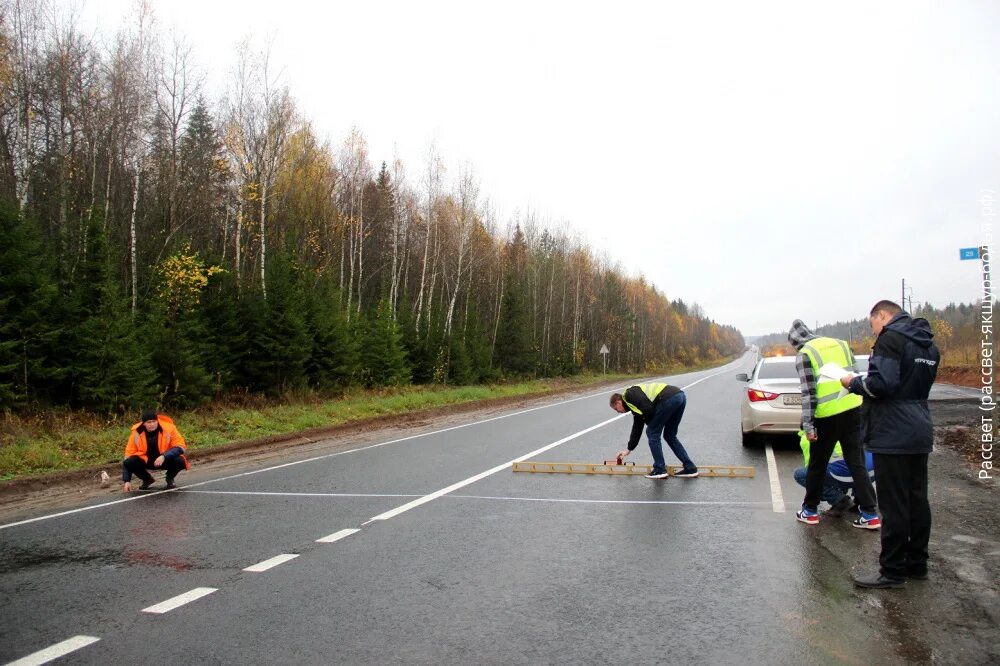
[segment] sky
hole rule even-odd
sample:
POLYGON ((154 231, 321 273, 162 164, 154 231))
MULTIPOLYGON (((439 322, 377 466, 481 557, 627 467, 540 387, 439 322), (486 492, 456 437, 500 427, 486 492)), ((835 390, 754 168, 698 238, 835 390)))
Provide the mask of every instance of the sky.
MULTIPOLYGON (((237 44, 245 38, 271 53, 271 61, 316 133, 338 147, 354 126, 365 135, 374 165, 400 157, 416 185, 432 144, 453 178, 468 164, 505 220, 531 210, 546 226, 582 236, 597 255, 649 281, 669 297, 699 304, 707 316, 748 336, 786 330, 794 318, 820 324, 864 317, 877 299, 900 299, 902 279, 914 303, 974 302, 982 293, 980 262, 959 260, 959 249, 982 244, 1000 206, 1000 5, 990 1, 850 3, 757 2, 522 2, 311 0, 148 0, 165 35, 173 30, 190 41, 210 99, 221 98, 235 62, 237 44)), ((84 28, 109 38, 134 8, 132 0, 76 1, 84 28)))

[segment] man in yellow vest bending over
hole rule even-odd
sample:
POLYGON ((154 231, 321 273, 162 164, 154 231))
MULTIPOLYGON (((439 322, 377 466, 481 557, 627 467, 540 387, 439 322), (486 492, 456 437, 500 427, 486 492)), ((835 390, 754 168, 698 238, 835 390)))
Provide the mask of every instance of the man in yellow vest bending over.
POLYGON ((797 520, 809 524, 819 524, 818 509, 828 464, 835 445, 839 441, 853 480, 855 499, 860 509, 860 517, 853 522, 854 526, 865 529, 879 529, 881 523, 876 508, 875 493, 865 465, 860 437, 861 397, 842 390, 839 378, 820 373, 823 367, 839 369, 843 375, 854 371, 854 355, 845 341, 829 337, 817 337, 801 320, 795 319, 788 335, 788 340, 798 351, 795 361, 801 384, 802 402, 802 428, 810 442, 810 460, 807 468, 805 497, 801 508, 796 514, 797 520))
POLYGON ((634 420, 627 448, 618 453, 619 460, 625 458, 636 448, 644 425, 653 459, 653 468, 646 478, 661 479, 668 476, 660 439, 662 435, 684 468, 673 476, 689 478, 698 477, 698 470, 676 435, 686 404, 686 394, 678 387, 663 383, 648 383, 628 387, 621 393, 613 393, 610 399, 610 406, 618 413, 632 412, 634 420))

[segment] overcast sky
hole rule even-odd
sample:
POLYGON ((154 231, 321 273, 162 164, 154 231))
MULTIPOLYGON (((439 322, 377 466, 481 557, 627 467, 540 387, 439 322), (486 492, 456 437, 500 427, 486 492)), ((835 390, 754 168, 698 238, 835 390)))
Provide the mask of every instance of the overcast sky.
MULTIPOLYGON (((262 48, 270 42, 273 62, 315 131, 338 147, 354 125, 367 137, 373 162, 402 157, 415 184, 432 141, 453 175, 470 162, 487 194, 507 216, 530 209, 553 227, 566 225, 582 234, 594 250, 654 283, 670 297, 700 304, 708 316, 750 335, 785 330, 795 317, 819 324, 864 316, 876 299, 898 298, 904 277, 916 302, 973 302, 980 292, 979 262, 959 260, 959 249, 982 243, 982 191, 1000 188, 1000 2, 809 3, 796 2, 544 2, 239 0, 150 0, 162 30, 186 34, 207 77, 211 99, 219 97, 235 61, 235 45, 247 35, 262 48)), ((110 36, 133 6, 132 0, 90 0, 81 5, 85 23, 110 36)))

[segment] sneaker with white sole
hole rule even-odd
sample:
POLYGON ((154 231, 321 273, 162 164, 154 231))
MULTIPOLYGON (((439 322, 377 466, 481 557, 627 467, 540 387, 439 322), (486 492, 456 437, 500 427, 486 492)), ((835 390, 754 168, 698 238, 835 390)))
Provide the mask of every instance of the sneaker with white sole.
POLYGON ((699 472, 697 468, 692 468, 688 469, 683 469, 680 471, 673 474, 673 476, 680 478, 693 478, 699 476, 699 472))
POLYGON ((796 514, 796 518, 801 522, 812 525, 815 525, 819 523, 819 516, 817 512, 806 507, 802 506, 800 510, 796 514))
POLYGON ((853 521, 853 526, 864 529, 875 530, 880 529, 881 525, 880 518, 877 513, 869 513, 861 509, 860 517, 853 521))
POLYGON ((651 472, 645 475, 645 478, 656 479, 661 479, 666 478, 669 476, 666 469, 660 470, 653 469, 651 472))

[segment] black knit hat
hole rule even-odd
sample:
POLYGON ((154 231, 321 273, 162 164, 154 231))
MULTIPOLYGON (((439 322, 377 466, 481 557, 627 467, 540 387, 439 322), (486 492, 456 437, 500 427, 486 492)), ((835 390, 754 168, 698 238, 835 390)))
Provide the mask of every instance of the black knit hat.
POLYGON ((141 421, 144 422, 151 420, 158 420, 158 416, 156 410, 144 410, 142 413, 141 421))

